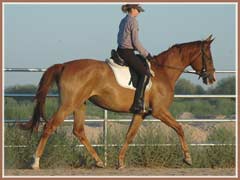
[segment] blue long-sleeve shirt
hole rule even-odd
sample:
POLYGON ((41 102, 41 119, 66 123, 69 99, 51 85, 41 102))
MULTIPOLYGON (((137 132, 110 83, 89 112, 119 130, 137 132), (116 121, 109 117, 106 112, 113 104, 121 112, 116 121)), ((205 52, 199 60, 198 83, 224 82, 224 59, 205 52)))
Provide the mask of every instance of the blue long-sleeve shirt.
POLYGON ((138 23, 136 18, 129 15, 126 15, 121 21, 119 26, 118 39, 117 38, 118 46, 119 48, 128 49, 132 49, 136 50, 142 55, 145 57, 150 53, 144 48, 139 40, 138 36, 139 26, 138 28, 138 23))

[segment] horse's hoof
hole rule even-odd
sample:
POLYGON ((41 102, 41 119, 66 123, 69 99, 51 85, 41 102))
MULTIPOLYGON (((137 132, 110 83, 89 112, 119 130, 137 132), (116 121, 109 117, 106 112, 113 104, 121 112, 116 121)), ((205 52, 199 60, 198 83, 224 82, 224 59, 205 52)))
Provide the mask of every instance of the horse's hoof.
POLYGON ((117 169, 120 170, 125 169, 126 166, 124 165, 120 166, 119 165, 117 169))
POLYGON ((125 164, 118 164, 116 169, 120 170, 125 168, 126 167, 125 164))
POLYGON ((97 162, 96 163, 96 167, 103 168, 104 168, 104 163, 101 161, 97 162))
POLYGON ((183 162, 190 166, 192 166, 192 161, 190 157, 189 158, 185 158, 184 157, 183 162))
POLYGON ((33 159, 34 159, 31 166, 32 169, 36 170, 40 169, 39 165, 40 157, 35 157, 37 156, 33 155, 33 159))
POLYGON ((40 167, 37 165, 34 164, 30 167, 34 170, 40 170, 40 167))

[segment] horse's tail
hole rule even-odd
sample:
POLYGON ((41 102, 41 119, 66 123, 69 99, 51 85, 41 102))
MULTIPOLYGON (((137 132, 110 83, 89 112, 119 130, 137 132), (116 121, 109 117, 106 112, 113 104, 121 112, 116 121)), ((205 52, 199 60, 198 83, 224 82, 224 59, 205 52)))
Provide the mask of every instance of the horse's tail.
POLYGON ((63 64, 56 64, 48 68, 41 78, 40 82, 39 83, 35 98, 34 98, 36 101, 36 105, 35 105, 32 117, 33 118, 29 120, 29 122, 22 124, 18 124, 20 128, 25 130, 29 130, 29 129, 33 131, 33 130, 37 131, 38 129, 41 118, 43 118, 46 122, 45 114, 45 110, 44 112, 45 107, 45 103, 47 94, 53 83, 55 82, 58 84, 59 79, 64 66, 63 64))

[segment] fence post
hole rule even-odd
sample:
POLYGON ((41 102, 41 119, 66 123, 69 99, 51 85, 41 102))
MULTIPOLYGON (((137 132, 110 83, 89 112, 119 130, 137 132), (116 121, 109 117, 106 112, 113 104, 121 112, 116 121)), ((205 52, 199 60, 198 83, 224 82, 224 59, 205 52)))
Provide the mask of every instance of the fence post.
POLYGON ((104 156, 105 162, 104 160, 104 165, 107 166, 107 150, 108 144, 107 139, 107 135, 108 121, 108 114, 107 110, 104 110, 104 122, 103 129, 104 143, 104 156))

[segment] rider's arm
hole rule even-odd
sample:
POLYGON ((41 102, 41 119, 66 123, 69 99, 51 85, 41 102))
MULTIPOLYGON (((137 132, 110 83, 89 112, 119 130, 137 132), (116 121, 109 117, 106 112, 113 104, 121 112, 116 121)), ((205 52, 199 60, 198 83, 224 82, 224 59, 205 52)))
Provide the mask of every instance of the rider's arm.
POLYGON ((144 48, 139 40, 138 33, 139 29, 137 20, 134 17, 131 23, 131 34, 132 32, 131 36, 133 45, 135 49, 136 50, 142 55, 145 57, 147 57, 149 53, 145 48, 144 48))

